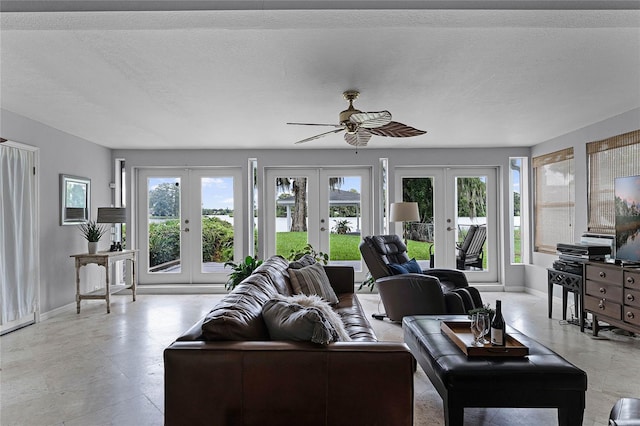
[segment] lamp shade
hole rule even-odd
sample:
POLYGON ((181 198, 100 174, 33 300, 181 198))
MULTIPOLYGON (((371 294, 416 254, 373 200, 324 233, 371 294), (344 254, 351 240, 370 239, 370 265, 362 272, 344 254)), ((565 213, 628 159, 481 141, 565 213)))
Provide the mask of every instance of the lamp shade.
POLYGON ((390 208, 390 221, 397 222, 411 222, 420 220, 419 214, 418 203, 416 202, 399 202, 395 203, 391 203, 390 208))
POLYGON ((122 207, 98 207, 98 213, 96 222, 101 223, 122 223, 126 222, 126 208, 122 207))

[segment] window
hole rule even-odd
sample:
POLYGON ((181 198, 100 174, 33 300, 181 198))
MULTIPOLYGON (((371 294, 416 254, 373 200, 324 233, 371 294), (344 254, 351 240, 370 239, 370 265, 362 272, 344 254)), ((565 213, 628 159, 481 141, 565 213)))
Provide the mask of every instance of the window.
POLYGON ((592 142, 587 144, 587 150, 589 170, 589 217, 588 230, 593 233, 615 234, 614 185, 614 179, 620 177, 640 175, 640 130, 634 131, 599 141, 592 142))
POLYGON ((523 174, 526 170, 525 166, 528 159, 521 157, 510 158, 510 196, 509 200, 510 222, 510 260, 512 264, 516 264, 523 263, 522 243, 523 239, 522 214, 523 210, 522 205, 523 199, 522 192, 525 187, 523 184, 524 178, 523 174))
POLYGON ((573 226, 575 214, 575 185, 574 158, 573 147, 563 150, 533 158, 533 165, 535 184, 535 208, 534 251, 546 253, 556 253, 556 246, 558 242, 574 242, 574 235, 573 226))

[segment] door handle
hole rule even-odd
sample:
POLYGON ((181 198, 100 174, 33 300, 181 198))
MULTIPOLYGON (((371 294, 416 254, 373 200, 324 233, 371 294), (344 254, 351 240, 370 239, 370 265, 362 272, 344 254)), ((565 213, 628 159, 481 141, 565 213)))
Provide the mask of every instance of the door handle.
POLYGON ((324 231, 327 229, 325 227, 321 227, 320 230, 320 231, 324 231))
POLYGON ((452 227, 447 227, 446 230, 448 231, 452 231, 455 229, 452 227))
POLYGON ((184 232, 188 232, 191 230, 189 228, 185 228, 184 231, 184 232))

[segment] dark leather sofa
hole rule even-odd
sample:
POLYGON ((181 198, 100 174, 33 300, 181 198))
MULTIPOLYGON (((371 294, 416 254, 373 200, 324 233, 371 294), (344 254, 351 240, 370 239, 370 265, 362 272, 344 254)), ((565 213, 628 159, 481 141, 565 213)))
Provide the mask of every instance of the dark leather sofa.
POLYGON ((354 273, 352 267, 326 266, 325 270, 340 302, 333 308, 339 314, 352 341, 334 342, 324 346, 308 342, 271 341, 261 315, 262 305, 278 294, 291 295, 291 287, 285 259, 275 256, 266 261, 213 308, 211 312, 164 350, 165 376, 165 425, 286 425, 293 424, 318 425, 411 425, 413 420, 413 384, 414 360, 404 343, 378 342, 354 291, 354 273))

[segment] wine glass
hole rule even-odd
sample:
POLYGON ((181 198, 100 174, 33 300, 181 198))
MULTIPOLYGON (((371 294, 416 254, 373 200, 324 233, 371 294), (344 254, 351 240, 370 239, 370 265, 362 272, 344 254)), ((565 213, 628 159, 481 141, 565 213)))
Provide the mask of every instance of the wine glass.
POLYGON ((483 344, 490 343, 490 341, 484 337, 489 333, 491 326, 491 319, 490 314, 485 312, 486 313, 479 313, 478 315, 483 318, 479 321, 479 324, 482 324, 482 331, 481 335, 479 339, 479 342, 483 344))
POLYGON ((480 316, 480 315, 476 313, 477 314, 472 314, 470 328, 472 333, 474 337, 473 345, 476 346, 479 344, 479 339, 480 339, 483 332, 484 325, 479 324, 480 316))

